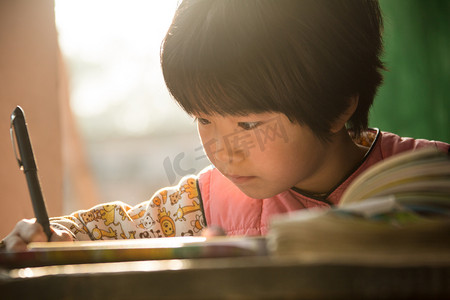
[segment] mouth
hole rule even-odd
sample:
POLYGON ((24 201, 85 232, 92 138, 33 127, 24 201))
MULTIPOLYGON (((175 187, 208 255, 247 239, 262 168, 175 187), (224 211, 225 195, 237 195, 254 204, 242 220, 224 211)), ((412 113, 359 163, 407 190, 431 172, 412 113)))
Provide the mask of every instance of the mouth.
POLYGON ((225 176, 226 177, 235 184, 243 184, 248 182, 257 177, 255 176, 246 176, 234 175, 224 174, 225 176))

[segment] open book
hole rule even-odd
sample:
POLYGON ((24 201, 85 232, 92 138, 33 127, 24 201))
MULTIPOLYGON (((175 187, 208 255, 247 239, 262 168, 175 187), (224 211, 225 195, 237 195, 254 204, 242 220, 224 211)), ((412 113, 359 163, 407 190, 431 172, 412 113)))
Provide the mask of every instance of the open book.
POLYGON ((450 262, 450 161, 449 156, 435 149, 422 149, 400 154, 389 158, 367 170, 351 184, 344 194, 339 207, 323 210, 315 209, 296 212, 286 216, 281 216, 273 220, 268 237, 268 248, 271 253, 282 256, 293 256, 303 260, 314 261, 327 261, 381 263, 387 263, 450 262))

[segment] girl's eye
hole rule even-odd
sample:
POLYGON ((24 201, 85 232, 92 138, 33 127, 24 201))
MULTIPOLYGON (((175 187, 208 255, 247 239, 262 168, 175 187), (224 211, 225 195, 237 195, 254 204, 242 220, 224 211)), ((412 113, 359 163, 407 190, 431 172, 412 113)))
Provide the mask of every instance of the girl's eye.
POLYGON ((259 122, 238 122, 238 126, 245 130, 251 130, 257 127, 263 123, 261 122, 257 121, 259 122))
POLYGON ((197 118, 197 120, 200 124, 205 125, 207 125, 211 123, 209 120, 202 118, 197 118))

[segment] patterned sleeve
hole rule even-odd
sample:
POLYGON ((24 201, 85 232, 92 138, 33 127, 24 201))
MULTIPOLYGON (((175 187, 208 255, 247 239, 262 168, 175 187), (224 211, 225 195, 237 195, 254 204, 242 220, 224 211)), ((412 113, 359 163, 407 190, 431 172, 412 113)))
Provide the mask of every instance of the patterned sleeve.
POLYGON ((196 176, 188 176, 183 178, 177 186, 164 188, 156 192, 151 199, 136 206, 132 207, 121 202, 113 202, 96 206, 88 210, 78 211, 70 215, 50 219, 51 226, 58 229, 69 231, 76 240, 130 239, 141 238, 187 236, 200 235, 205 225, 205 220, 200 201, 199 191, 196 176))

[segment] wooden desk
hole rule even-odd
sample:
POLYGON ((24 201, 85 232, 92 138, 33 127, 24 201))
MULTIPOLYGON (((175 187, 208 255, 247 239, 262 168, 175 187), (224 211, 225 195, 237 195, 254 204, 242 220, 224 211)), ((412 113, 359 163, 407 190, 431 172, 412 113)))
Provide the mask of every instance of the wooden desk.
POLYGON ((329 263, 306 263, 290 259, 279 259, 270 257, 195 259, 109 263, 82 265, 67 265, 9 270, 0 270, 0 299, 133 299, 321 299, 450 299, 450 263, 435 265, 392 266, 344 265, 329 263))

